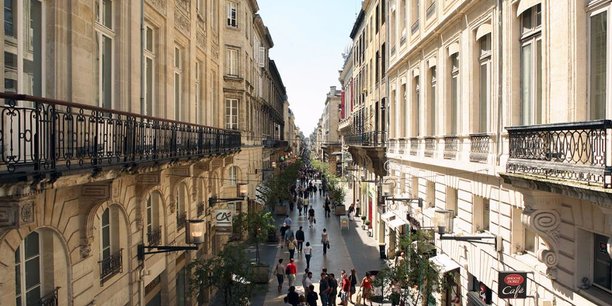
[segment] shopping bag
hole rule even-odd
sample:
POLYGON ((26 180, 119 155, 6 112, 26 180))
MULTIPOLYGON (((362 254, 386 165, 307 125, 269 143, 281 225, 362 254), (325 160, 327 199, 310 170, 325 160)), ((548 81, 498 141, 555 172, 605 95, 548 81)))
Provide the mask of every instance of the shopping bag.
POLYGON ((355 305, 360 306, 362 305, 362 299, 361 290, 357 296, 356 295, 356 300, 355 305))

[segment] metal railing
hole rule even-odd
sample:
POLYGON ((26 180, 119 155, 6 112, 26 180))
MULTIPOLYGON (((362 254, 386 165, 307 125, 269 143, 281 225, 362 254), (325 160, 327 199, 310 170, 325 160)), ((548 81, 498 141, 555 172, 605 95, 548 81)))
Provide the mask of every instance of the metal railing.
POLYGON ((609 155, 612 149, 611 139, 612 127, 612 120, 598 120, 594 121, 563 123, 511 127, 507 128, 509 140, 509 159, 507 163, 506 170, 513 173, 522 173, 559 178, 583 182, 590 184, 598 184, 606 188, 612 187, 612 167, 609 155))
POLYGON ((93 106, 31 96, 7 93, 0 93, 0 140, 0 178, 13 180, 31 176, 39 176, 47 174, 58 176, 66 172, 88 169, 99 170, 105 167, 128 167, 142 163, 150 163, 195 158, 233 153, 240 150, 240 132, 233 130, 228 130, 141 115, 93 106))
POLYGON ((119 251, 105 258, 99 262, 100 266, 100 279, 101 283, 103 283, 114 275, 122 272, 122 248, 119 251))
POLYGON ((424 155, 427 157, 433 157, 435 149, 435 146, 436 138, 432 137, 425 137, 425 148, 424 155))
POLYGON ((413 138, 410 138, 410 155, 417 155, 418 151, 419 139, 415 137, 411 137, 413 138))
POLYGON ((56 287, 55 289, 46 295, 41 298, 38 304, 38 305, 43 306, 58 306, 58 291, 61 287, 56 287))
POLYGON ((470 162, 487 162, 490 149, 490 143, 491 139, 489 135, 485 134, 471 134, 470 137, 471 142, 470 147, 470 162))
POLYGON ((367 132, 356 134, 349 135, 345 137, 345 143, 349 145, 368 146, 373 146, 377 147, 380 146, 384 146, 386 142, 386 132, 374 131, 376 132, 367 132))
POLYGON ((458 137, 454 136, 446 136, 448 137, 444 137, 444 158, 447 159, 455 159, 457 154, 459 139, 458 137))
POLYGON ((156 226, 147 232, 147 240, 150 246, 151 245, 157 245, 161 244, 161 238, 162 231, 161 226, 156 226))

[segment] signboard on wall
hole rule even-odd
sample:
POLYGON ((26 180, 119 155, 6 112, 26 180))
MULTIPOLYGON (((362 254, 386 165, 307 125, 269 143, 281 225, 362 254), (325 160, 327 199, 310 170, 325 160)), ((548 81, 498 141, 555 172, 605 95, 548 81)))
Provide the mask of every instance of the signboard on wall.
POLYGON ((231 227, 232 223, 233 209, 217 209, 214 214, 214 218, 215 226, 220 227, 231 227))
POLYGON ((498 297, 502 299, 526 299, 527 279, 527 272, 505 271, 500 271, 498 278, 498 297))

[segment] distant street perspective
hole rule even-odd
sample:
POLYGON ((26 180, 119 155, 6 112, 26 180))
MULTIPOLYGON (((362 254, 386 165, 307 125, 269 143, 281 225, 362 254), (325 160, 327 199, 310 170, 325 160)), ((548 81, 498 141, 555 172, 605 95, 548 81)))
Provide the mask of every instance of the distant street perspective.
POLYGON ((1 16, 0 89, 0 306, 612 306, 612 91, 612 31, 608 34, 612 0, 4 0, 1 16))

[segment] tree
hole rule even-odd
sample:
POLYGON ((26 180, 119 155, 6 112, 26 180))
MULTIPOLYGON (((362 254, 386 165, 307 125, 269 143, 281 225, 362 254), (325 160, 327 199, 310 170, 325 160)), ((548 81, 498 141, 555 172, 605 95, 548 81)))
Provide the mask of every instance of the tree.
POLYGON ((190 283, 192 292, 196 293, 200 296, 202 288, 213 287, 223 291, 224 305, 244 305, 244 301, 248 300, 253 294, 251 283, 253 278, 252 266, 244 251, 246 246, 241 243, 230 243, 221 251, 219 255, 208 259, 197 259, 188 265, 191 272, 192 271, 190 283))
POLYGON ((405 258, 398 261, 396 265, 384 268, 376 279, 375 286, 399 285, 400 289, 399 298, 409 305, 417 306, 435 304, 435 300, 434 293, 439 292, 442 281, 440 277, 438 267, 429 260, 429 258, 435 248, 433 244, 433 232, 429 231, 418 230, 400 239, 400 248, 405 254, 405 258))
POLYGON ((266 204, 272 211, 276 204, 283 201, 288 201, 291 197, 290 188, 295 184, 299 174, 299 170, 301 167, 301 162, 296 162, 291 164, 290 164, 278 175, 272 177, 272 178, 265 182, 265 184, 268 189, 265 195, 266 200, 266 204))
POLYGON ((267 240, 269 231, 275 231, 275 220, 270 212, 260 211, 249 213, 242 213, 234 217, 233 223, 235 230, 247 233, 247 242, 256 244, 256 263, 260 264, 260 258, 259 245, 267 240))

